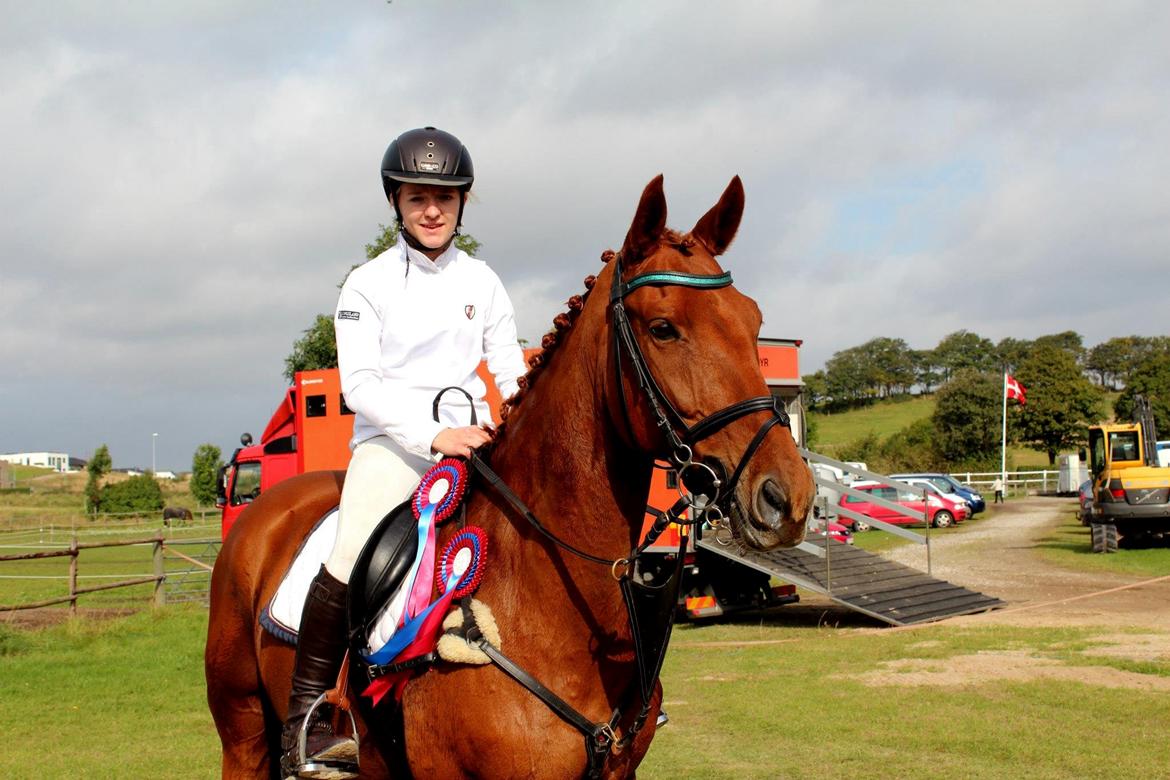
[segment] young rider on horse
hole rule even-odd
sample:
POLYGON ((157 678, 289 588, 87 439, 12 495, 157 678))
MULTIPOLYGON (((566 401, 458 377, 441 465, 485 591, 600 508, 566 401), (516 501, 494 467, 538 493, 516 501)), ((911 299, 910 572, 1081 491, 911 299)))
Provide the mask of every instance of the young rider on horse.
MULTIPOLYGON (((335 320, 340 375, 346 404, 355 414, 352 456, 341 497, 338 530, 332 551, 311 585, 302 614, 292 688, 282 741, 286 770, 311 778, 315 774, 299 766, 298 733, 315 699, 334 686, 347 643, 346 607, 347 581, 365 541, 388 511, 407 498, 424 472, 441 456, 465 456, 491 438, 484 428, 466 425, 471 413, 461 394, 447 394, 440 408, 440 422, 433 422, 432 405, 437 391, 449 386, 461 386, 475 401, 477 419, 491 419, 484 398, 486 388, 475 372, 484 358, 505 399, 514 393, 525 366, 517 338, 512 305, 496 273, 453 245, 474 176, 470 154, 456 137, 431 126, 402 133, 388 148, 380 165, 384 190, 395 211, 400 232, 395 246, 350 273, 340 293, 335 320)), ((306 756, 311 763, 357 760, 355 741, 333 735, 327 712, 318 707, 308 725, 306 756)))

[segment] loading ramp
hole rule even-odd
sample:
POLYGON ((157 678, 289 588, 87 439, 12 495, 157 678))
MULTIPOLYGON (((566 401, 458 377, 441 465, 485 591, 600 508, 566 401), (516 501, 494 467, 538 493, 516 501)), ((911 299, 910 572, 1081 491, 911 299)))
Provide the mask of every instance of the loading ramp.
POLYGON ((1007 606, 1004 601, 961 587, 877 555, 823 536, 811 537, 794 548, 760 552, 735 545, 725 546, 712 539, 698 539, 696 546, 810 591, 823 594, 839 605, 896 626, 930 622, 955 616, 982 612, 1007 606))

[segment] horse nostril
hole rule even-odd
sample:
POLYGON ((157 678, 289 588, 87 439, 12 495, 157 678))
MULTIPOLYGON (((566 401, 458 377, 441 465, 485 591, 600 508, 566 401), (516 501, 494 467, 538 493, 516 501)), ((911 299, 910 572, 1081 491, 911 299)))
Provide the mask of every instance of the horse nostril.
POLYGON ((788 499, 779 484, 770 478, 766 478, 761 484, 755 495, 756 513, 757 517, 762 520, 764 525, 774 530, 779 529, 789 513, 788 499))
POLYGON ((783 491, 777 483, 771 479, 764 480, 762 488, 764 498, 772 507, 782 514, 787 514, 788 508, 788 501, 783 491))

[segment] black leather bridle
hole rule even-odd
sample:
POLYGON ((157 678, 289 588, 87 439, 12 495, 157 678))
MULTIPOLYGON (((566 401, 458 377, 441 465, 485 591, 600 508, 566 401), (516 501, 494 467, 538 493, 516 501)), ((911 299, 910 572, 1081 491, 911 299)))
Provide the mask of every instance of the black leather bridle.
POLYGON ((623 283, 621 257, 619 253, 613 260, 615 264, 609 304, 613 321, 614 360, 623 415, 628 431, 632 427, 622 376, 623 355, 629 359, 640 387, 646 396, 658 427, 670 446, 669 461, 679 474, 680 485, 701 484, 695 477, 706 471, 714 495, 689 501, 692 521, 715 520, 725 517, 741 474, 771 428, 779 424, 790 429, 790 419, 779 398, 769 395, 755 397, 736 402, 709 415, 693 425, 688 425, 655 380, 635 337, 623 301, 632 291, 644 286, 681 286, 699 289, 719 289, 733 284, 730 272, 707 275, 668 271, 646 272, 623 283), (694 460, 693 446, 740 418, 761 411, 772 412, 748 445, 729 479, 725 483, 708 462, 694 460))

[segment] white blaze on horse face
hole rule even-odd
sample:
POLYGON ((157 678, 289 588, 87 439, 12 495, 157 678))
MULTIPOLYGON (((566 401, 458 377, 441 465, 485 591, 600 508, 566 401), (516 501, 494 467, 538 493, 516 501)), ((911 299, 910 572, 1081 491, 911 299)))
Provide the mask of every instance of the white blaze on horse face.
POLYGON ((428 503, 433 504, 439 504, 451 488, 451 484, 446 478, 440 478, 433 483, 428 493, 428 503))

